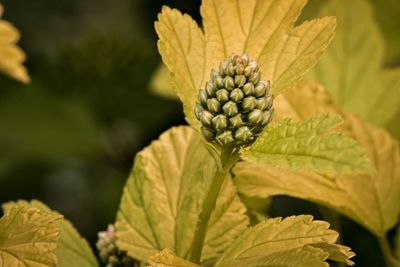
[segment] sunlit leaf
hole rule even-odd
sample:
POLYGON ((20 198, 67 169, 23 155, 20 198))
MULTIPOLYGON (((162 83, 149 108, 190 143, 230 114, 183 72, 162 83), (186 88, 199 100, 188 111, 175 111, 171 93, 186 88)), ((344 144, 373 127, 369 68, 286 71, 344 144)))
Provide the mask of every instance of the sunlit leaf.
POLYGON ((328 259, 347 263, 349 265, 355 264, 349 259, 355 255, 348 247, 335 244, 339 234, 335 230, 330 230, 328 222, 318 221, 313 221, 312 216, 304 215, 288 217, 284 219, 279 218, 269 219, 255 226, 248 229, 244 232, 235 240, 218 261, 215 266, 217 267, 240 266, 254 267, 257 266, 280 266, 284 267, 289 266, 330 266, 324 261, 328 259))
MULTIPOLYGON (((117 244, 120 249, 127 251, 131 257, 144 261, 150 256, 166 248, 171 248, 180 257, 187 259, 190 254, 195 230, 200 211, 209 186, 217 168, 214 160, 203 145, 200 136, 188 127, 178 127, 170 130, 161 135, 159 140, 155 141, 136 156, 133 169, 125 187, 118 214, 116 224, 117 244)), ((219 255, 234 238, 245 229, 248 222, 243 205, 236 194, 229 177, 227 177, 213 213, 210 219, 202 256, 203 260, 211 259, 219 255)))
POLYGON ((172 81, 171 80, 171 76, 168 70, 164 64, 160 64, 154 73, 151 79, 150 84, 150 88, 153 93, 162 97, 164 97, 168 99, 177 99, 177 95, 173 89, 172 81))
POLYGON ((54 253, 59 237, 59 232, 55 222, 62 217, 51 213, 47 213, 36 208, 29 208, 24 205, 14 205, 11 209, 7 210, 2 218, 0 218, 0 266, 24 266, 37 267, 56 266, 57 262, 57 258, 54 253))
POLYGON ((204 0, 201 6, 201 14, 203 19, 204 33, 188 15, 182 15, 179 11, 164 7, 156 23, 156 28, 159 38, 159 50, 166 65, 172 74, 175 90, 183 103, 187 120, 193 126, 198 127, 198 123, 193 114, 193 108, 196 101, 198 90, 204 86, 210 74, 212 68, 217 68, 219 63, 226 59, 232 53, 240 54, 248 53, 250 57, 258 61, 263 79, 271 81, 273 94, 278 94, 285 89, 293 86, 317 61, 319 57, 328 45, 334 34, 336 23, 334 17, 329 17, 306 22, 297 27, 293 25, 305 4, 306 0, 291 0, 287 1, 271 0, 266 1, 250 0, 240 0, 236 1, 224 0, 204 0))
POLYGON ((242 157, 247 161, 260 164, 268 164, 285 169, 294 170, 307 170, 328 173, 367 173, 373 170, 364 150, 353 139, 346 137, 339 133, 328 131, 340 124, 342 120, 338 115, 324 115, 295 123, 292 122, 288 119, 271 125, 265 128, 253 145, 243 151, 242 157))
MULTIPOLYGON (((72 266, 87 267, 94 267, 99 266, 95 257, 87 241, 81 237, 72 224, 67 219, 60 219, 56 223, 60 233, 60 238, 57 247, 54 251, 54 253, 58 258, 57 267, 68 267, 72 266)), ((11 210, 15 205, 25 206, 29 208, 36 208, 49 214, 59 215, 57 212, 53 211, 43 203, 37 200, 27 201, 21 200, 17 202, 9 202, 3 205, 3 210, 11 210)))
POLYGON ((322 9, 321 15, 335 15, 338 20, 338 27, 336 36, 326 53, 311 73, 311 78, 320 82, 331 92, 335 100, 344 110, 352 112, 369 121, 379 125, 384 125, 394 117, 400 106, 400 69, 383 69, 384 44, 367 0, 329 0, 322 9))
POLYGON ((149 257, 148 261, 149 267, 201 267, 198 265, 183 259, 175 255, 175 254, 172 250, 168 249, 164 249, 164 250, 156 254, 149 257))
MULTIPOLYGON (((5 21, 0 19, 0 66, 0 72, 4 73, 15 79, 25 83, 29 83, 30 79, 26 69, 22 64, 25 60, 25 54, 16 44, 19 40, 20 36, 18 30, 14 26, 9 23, 5 21)), ((0 3, 0 18, 3 13, 3 8, 0 3)))
MULTIPOLYGON (((339 176, 327 175, 321 175, 310 172, 291 172, 269 166, 265 166, 248 163, 240 163, 234 168, 235 181, 239 191, 248 196, 267 197, 277 195, 288 195, 312 201, 332 208, 356 221, 377 235, 382 236, 398 222, 400 211, 400 150, 398 142, 391 137, 387 132, 362 120, 350 115, 342 113, 345 119, 345 124, 340 128, 360 142, 367 150, 369 156, 377 167, 377 173, 373 175, 363 175, 353 176, 343 175, 339 176)), ((318 115, 318 112, 335 109, 327 94, 319 87, 306 86, 306 85, 286 93, 275 102, 278 114, 300 119, 318 115), (301 96, 303 100, 297 100, 301 96)))

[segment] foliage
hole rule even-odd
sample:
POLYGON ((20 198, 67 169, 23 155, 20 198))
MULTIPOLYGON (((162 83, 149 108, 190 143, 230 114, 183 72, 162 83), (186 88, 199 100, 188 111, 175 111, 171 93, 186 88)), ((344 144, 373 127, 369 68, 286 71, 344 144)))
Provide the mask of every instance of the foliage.
MULTIPOLYGON (((328 266, 333 261, 343 265, 354 265, 352 258, 355 254, 349 247, 337 244, 339 233, 331 229, 328 222, 316 220, 310 215, 271 218, 264 212, 274 195, 287 195, 317 203, 349 217, 377 236, 388 267, 400 266, 400 231, 398 226, 392 250, 387 239, 389 231, 398 224, 400 215, 400 144, 382 126, 388 126, 398 113, 400 74, 397 68, 389 69, 383 65, 386 51, 384 41, 374 20, 371 8, 365 0, 329 1, 309 10, 314 16, 317 9, 324 17, 295 24, 307 0, 279 0, 203 0, 201 7, 202 28, 188 15, 164 6, 154 26, 159 37, 158 47, 166 68, 161 66, 152 85, 157 93, 173 97, 167 83, 171 82, 184 107, 185 116, 190 126, 172 127, 137 154, 123 192, 114 228, 100 235, 98 250, 107 254, 107 267, 157 266, 162 267, 233 266, 328 266), (233 53, 257 60, 256 71, 270 84, 276 114, 275 122, 259 129, 254 142, 233 146, 211 143, 199 133, 200 125, 195 116, 195 103, 201 100, 201 89, 207 90, 208 75, 233 53), (113 261, 114 252, 124 256, 125 261, 113 261), (336 16, 338 20, 338 36, 328 49, 336 30, 336 16), (353 14, 358 11, 363 23, 356 22, 353 14), (311 70, 306 78, 322 84, 302 81, 304 75, 311 70)), ((41 202, 20 200, 3 204, 4 215, 0 219, 0 266, 72 266, 93 267, 100 266, 90 247, 70 222, 41 202)), ((90 89, 118 87, 125 82, 136 89, 147 83, 130 64, 128 59, 147 67, 156 62, 146 60, 132 50, 139 50, 135 44, 126 46, 116 40, 111 47, 94 41, 83 45, 64 57, 72 71, 63 78, 68 89, 70 77, 77 91, 93 85, 85 70, 90 69, 100 82, 90 89), (108 79, 114 66, 121 75, 113 79, 108 79), (83 67, 77 55, 86 56, 88 65, 83 67), (110 62, 104 56, 111 51, 116 53, 110 62)), ((53 111, 61 107, 49 124, 54 125, 61 113, 61 126, 66 121, 87 133, 86 138, 73 144, 60 144, 61 151, 98 151, 100 140, 94 139, 96 125, 84 111, 59 102, 53 111)), ((23 66, 24 53, 15 45, 19 37, 18 31, 6 22, 0 23, 0 51, 12 51, 11 57, 0 57, 0 71, 23 82, 28 82, 29 78, 23 66)), ((108 94, 95 100, 88 94, 86 100, 100 110, 106 105, 114 106, 114 95, 108 94)), ((132 117, 145 115, 146 125, 154 107, 132 107, 132 117)), ((28 141, 19 148, 28 156, 39 155, 41 150, 28 141)), ((0 118, 13 113, 12 104, 1 103, 0 118)), ((130 99, 123 99, 117 113, 128 113, 130 99)), ((28 114, 17 125, 36 120, 35 114, 28 114)), ((221 73, 229 69, 223 63, 219 68, 221 73)), ((61 135, 73 135, 60 127, 61 135)), ((44 157, 54 158, 44 153, 44 157)))
POLYGON ((272 85, 272 93, 276 95, 287 88, 292 86, 314 65, 333 37, 336 24, 333 17, 312 20, 297 27, 293 27, 293 23, 299 15, 306 2, 302 0, 261 2, 257 1, 218 1, 208 0, 202 2, 201 11, 203 19, 204 33, 190 17, 168 7, 164 7, 156 23, 156 30, 160 38, 159 49, 164 62, 172 74, 174 87, 178 95, 184 104, 184 111, 188 122, 195 127, 199 126, 194 117, 193 110, 198 90, 204 86, 211 69, 228 57, 230 53, 241 54, 246 53, 260 63, 261 77, 268 77, 272 85))
POLYGON ((59 231, 54 222, 60 219, 59 215, 45 213, 36 208, 30 208, 23 205, 16 205, 5 211, 4 215, 0 220, 0 266, 31 266, 35 267, 44 266, 56 266, 57 262, 57 258, 54 253, 59 237, 59 231))
POLYGON ((373 123, 383 126, 387 124, 397 113, 400 102, 400 68, 384 68, 383 63, 385 49, 383 39, 373 18, 372 10, 365 0, 339 1, 328 1, 322 8, 320 15, 335 15, 338 19, 337 34, 326 54, 322 56, 321 60, 311 72, 310 79, 321 82, 331 93, 337 103, 345 110, 353 113, 373 123), (359 15, 354 16, 355 12, 359 15))
MULTIPOLYGON (((25 68, 22 64, 25 60, 25 53, 18 47, 16 45, 20 37, 18 30, 14 26, 8 22, 0 19, 0 67, 0 72, 4 73, 15 79, 27 84, 31 80, 25 68)), ((0 18, 3 14, 3 7, 0 3, 0 18)))

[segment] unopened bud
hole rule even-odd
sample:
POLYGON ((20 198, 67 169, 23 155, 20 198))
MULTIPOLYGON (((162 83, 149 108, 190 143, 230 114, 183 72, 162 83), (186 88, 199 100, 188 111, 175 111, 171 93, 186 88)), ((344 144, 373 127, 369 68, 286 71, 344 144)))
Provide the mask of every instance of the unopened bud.
POLYGON ((253 135, 250 129, 246 126, 243 126, 237 129, 235 133, 235 138, 240 140, 242 141, 246 141, 250 140, 253 136, 253 135))
POLYGON ((238 87, 242 87, 246 82, 246 77, 243 75, 236 75, 235 78, 235 85, 238 87))
POLYGON ((229 64, 226 70, 226 75, 231 76, 235 75, 235 69, 232 64, 229 64))
POLYGON ((209 97, 214 97, 217 89, 213 83, 214 82, 208 82, 206 83, 206 87, 205 89, 209 97))
POLYGON ((208 97, 206 91, 202 89, 199 90, 198 98, 201 105, 205 107, 207 104, 208 97))
POLYGON ((253 124, 260 124, 263 119, 263 112, 261 110, 257 109, 253 109, 248 115, 248 121, 253 124))
POLYGON ((234 116, 230 118, 229 117, 229 121, 232 127, 236 128, 241 126, 245 122, 243 122, 241 114, 238 114, 234 116))
POLYGON ((216 136, 217 141, 222 145, 227 145, 233 142, 234 140, 233 136, 231 131, 225 131, 216 136))
POLYGON ((225 115, 219 114, 221 115, 218 115, 212 119, 212 124, 216 130, 221 130, 225 129, 228 125, 227 119, 225 115))
POLYGON ((225 103, 223 107, 223 110, 226 115, 230 117, 236 115, 238 113, 238 109, 237 104, 231 101, 230 101, 226 103, 225 103))
POLYGON ((203 125, 209 126, 211 125, 211 121, 213 118, 213 116, 209 111, 205 110, 201 113, 200 120, 203 125))
POLYGON ((226 89, 231 90, 235 87, 235 83, 233 78, 229 76, 226 76, 224 79, 224 85, 226 89))
POLYGON ((246 96, 253 95, 255 91, 254 86, 254 84, 252 83, 246 83, 243 87, 243 91, 246 96))
POLYGON ((229 92, 225 89, 221 89, 216 92, 216 96, 217 100, 221 103, 224 103, 228 101, 229 99, 229 92))
POLYGON ((210 141, 214 139, 215 135, 214 134, 209 128, 203 126, 201 127, 201 131, 202 135, 206 138, 206 140, 210 141))
POLYGON ((214 114, 216 114, 220 111, 221 107, 221 105, 219 101, 215 98, 211 98, 213 99, 208 99, 207 102, 207 109, 214 114))
POLYGON ((237 88, 233 90, 232 90, 230 94, 230 97, 233 101, 238 102, 242 100, 244 96, 244 94, 242 90, 238 88, 237 88))
POLYGON ((200 104, 196 104, 195 107, 195 114, 197 119, 200 120, 201 113, 205 110, 204 109, 200 104))
POLYGON ((253 110, 255 108, 256 104, 256 99, 252 96, 251 96, 244 98, 244 99, 242 103, 242 107, 243 111, 247 112, 253 110))
POLYGON ((274 111, 272 108, 271 110, 265 111, 263 113, 263 118, 261 124, 264 126, 270 123, 272 119, 274 111))
POLYGON ((215 79, 215 84, 217 87, 218 88, 223 88, 224 86, 224 80, 221 76, 217 76, 215 79))

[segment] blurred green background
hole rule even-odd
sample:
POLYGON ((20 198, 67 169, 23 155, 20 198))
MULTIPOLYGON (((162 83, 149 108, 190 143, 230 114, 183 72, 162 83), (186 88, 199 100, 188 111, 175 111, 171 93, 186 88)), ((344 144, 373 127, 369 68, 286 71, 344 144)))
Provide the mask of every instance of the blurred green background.
MULTIPOLYGON (((180 103, 153 95, 149 89, 150 80, 161 60, 156 47, 157 38, 152 26, 163 4, 175 7, 199 20, 199 1, 175 0, 166 1, 156 0, 56 0, 2 0, 5 10, 4 19, 13 23, 21 32, 22 38, 19 44, 28 55, 27 66, 33 82, 27 87, 0 74, 0 203, 18 199, 38 199, 64 214, 93 245, 98 232, 114 221, 122 188, 131 168, 134 155, 170 126, 185 124, 180 103)), ((350 220, 345 219, 342 228, 344 244, 350 246, 358 254, 354 261, 360 266, 385 266, 377 242, 373 236, 350 220)), ((387 66, 395 66, 400 64, 400 36, 392 36, 390 27, 400 28, 400 11, 392 8, 399 5, 399 0, 372 1, 382 32, 388 41, 387 66)), ((324 210, 310 203, 285 197, 274 198, 269 212, 269 216, 283 216, 306 213, 331 221, 335 227, 336 218, 326 218, 324 210)), ((323 1, 315 0, 307 6, 303 18, 312 17, 323 1)))

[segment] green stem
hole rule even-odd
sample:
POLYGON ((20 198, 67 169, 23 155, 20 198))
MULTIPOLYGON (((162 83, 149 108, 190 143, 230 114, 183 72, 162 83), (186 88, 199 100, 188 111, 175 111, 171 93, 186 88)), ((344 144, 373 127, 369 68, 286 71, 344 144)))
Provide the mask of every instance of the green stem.
POLYGON ((400 261, 397 260, 393 257, 390 246, 386 237, 380 237, 378 238, 381 249, 382 252, 386 263, 387 267, 400 267, 400 261))
POLYGON ((222 151, 221 156, 221 167, 217 170, 209 188, 209 190, 205 198, 201 212, 198 219, 195 233, 192 246, 192 250, 190 260, 195 263, 200 263, 203 248, 208 224, 211 214, 215 207, 216 202, 225 178, 231 168, 238 160, 237 151, 228 148, 222 151))

